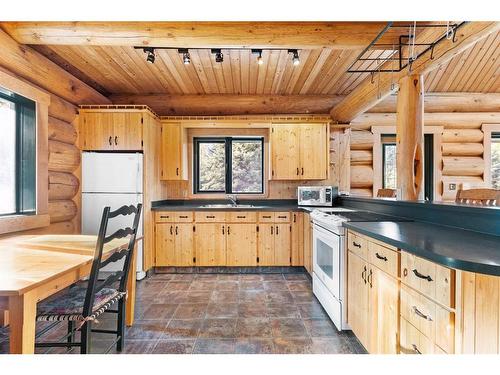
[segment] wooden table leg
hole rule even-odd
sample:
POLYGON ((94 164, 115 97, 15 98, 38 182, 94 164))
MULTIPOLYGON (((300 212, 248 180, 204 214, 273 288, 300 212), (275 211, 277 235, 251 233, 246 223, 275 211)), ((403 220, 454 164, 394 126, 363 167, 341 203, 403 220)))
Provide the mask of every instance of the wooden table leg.
POLYGON ((9 297, 10 343, 10 353, 15 354, 34 354, 35 345, 36 308, 37 304, 36 295, 32 291, 21 295, 9 297))
POLYGON ((136 288, 136 257, 137 251, 133 252, 132 262, 127 282, 127 290, 126 313, 126 326, 132 326, 134 321, 135 300, 136 288))

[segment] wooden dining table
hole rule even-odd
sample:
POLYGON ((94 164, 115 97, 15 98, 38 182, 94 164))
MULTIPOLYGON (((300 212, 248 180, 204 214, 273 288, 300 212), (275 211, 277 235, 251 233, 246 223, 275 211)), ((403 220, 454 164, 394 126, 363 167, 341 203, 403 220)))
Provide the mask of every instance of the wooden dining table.
MULTIPOLYGON (((0 311, 8 311, 8 321, 10 328, 10 353, 33 354, 35 347, 35 331, 37 303, 42 300, 86 277, 90 272, 97 239, 97 236, 79 235, 26 235, 0 241, 0 311)), ((126 325, 133 325, 134 315, 135 287, 135 272, 130 272, 127 287, 126 314, 126 325)), ((127 247, 129 239, 125 238, 113 240, 103 246, 103 259, 107 258, 113 253, 127 247)), ((131 270, 135 270, 135 255, 131 265, 131 270)))

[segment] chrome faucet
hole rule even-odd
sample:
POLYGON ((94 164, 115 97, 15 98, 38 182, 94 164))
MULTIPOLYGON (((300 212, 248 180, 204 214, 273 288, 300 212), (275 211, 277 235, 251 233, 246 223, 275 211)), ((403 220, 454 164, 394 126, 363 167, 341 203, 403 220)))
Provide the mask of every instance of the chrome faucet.
POLYGON ((229 199, 233 205, 233 206, 237 206, 238 204, 237 200, 237 196, 236 195, 232 195, 228 194, 226 195, 227 199, 229 199))

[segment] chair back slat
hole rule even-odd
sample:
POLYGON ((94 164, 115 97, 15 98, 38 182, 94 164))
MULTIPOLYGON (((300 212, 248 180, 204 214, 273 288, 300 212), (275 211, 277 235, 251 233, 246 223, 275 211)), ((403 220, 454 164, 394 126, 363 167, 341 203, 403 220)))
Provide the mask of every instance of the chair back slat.
POLYGON ((92 312, 96 293, 97 293, 105 287, 120 281, 118 291, 122 292, 126 292, 127 281, 130 270, 142 208, 142 204, 138 204, 136 208, 134 205, 127 206, 123 206, 112 212, 109 206, 104 208, 99 231, 86 293, 83 310, 83 316, 89 316, 92 312), (109 220, 117 217, 121 215, 126 216, 134 214, 132 228, 128 227, 119 229, 114 233, 109 236, 106 236, 109 220), (128 247, 110 255, 104 262, 102 259, 104 245, 114 239, 129 237, 128 247), (107 265, 120 260, 125 257, 121 270, 114 272, 102 282, 98 282, 100 269, 107 265))
POLYGON ((377 197, 390 198, 396 198, 397 194, 397 191, 394 189, 378 189, 377 193, 377 197))
POLYGON ((479 189, 458 190, 456 197, 456 203, 467 204, 471 205, 494 206, 500 206, 500 190, 484 188, 477 188, 479 189))
POLYGON ((123 238, 133 234, 134 233, 134 229, 127 227, 128 228, 120 229, 118 230, 111 235, 104 238, 104 243, 107 243, 115 239, 123 238))

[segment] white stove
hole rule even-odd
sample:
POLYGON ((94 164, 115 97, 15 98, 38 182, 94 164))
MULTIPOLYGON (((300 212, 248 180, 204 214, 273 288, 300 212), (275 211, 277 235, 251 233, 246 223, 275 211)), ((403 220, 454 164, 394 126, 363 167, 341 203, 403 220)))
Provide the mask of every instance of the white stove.
POLYGON ((337 214, 339 213, 352 212, 356 211, 340 207, 335 208, 333 207, 326 209, 316 209, 312 211, 310 215, 312 220, 315 225, 319 225, 322 227, 339 235, 343 235, 344 230, 342 223, 348 220, 345 217, 337 214))

